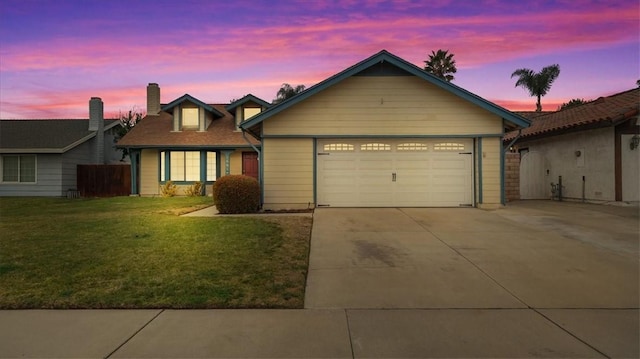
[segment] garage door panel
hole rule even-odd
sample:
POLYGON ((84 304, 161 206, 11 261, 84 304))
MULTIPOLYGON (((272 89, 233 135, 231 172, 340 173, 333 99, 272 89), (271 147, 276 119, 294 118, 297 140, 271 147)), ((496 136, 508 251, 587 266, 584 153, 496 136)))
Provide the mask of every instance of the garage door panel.
POLYGON ((317 195, 318 204, 339 207, 401 207, 458 206, 462 204, 471 204, 473 196, 472 167, 472 155, 460 154, 461 149, 472 149, 472 139, 425 140, 407 139, 382 140, 378 139, 351 139, 349 140, 319 140, 318 147, 331 153, 317 156, 317 195), (339 146, 329 144, 343 143, 339 146))
POLYGON ((355 170, 357 161, 350 159, 332 158, 331 161, 327 161, 325 164, 325 169, 330 170, 355 170))
POLYGON ((450 156, 446 156, 449 158, 442 158, 434 159, 433 162, 432 169, 437 170, 455 169, 465 171, 467 166, 467 162, 465 157, 461 155, 458 155, 454 157, 450 156))

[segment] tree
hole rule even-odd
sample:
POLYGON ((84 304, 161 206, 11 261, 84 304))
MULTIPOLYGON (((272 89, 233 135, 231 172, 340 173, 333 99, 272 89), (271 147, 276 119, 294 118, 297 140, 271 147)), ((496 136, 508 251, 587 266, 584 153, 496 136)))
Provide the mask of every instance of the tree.
MULTIPOLYGON (((114 137, 114 143, 116 143, 123 137, 139 122, 140 122, 145 115, 142 111, 139 110, 134 107, 126 113, 119 112, 118 119, 121 125, 121 126, 117 128, 114 137)), ((122 152, 121 162, 130 154, 126 148, 119 148, 122 152)))
POLYGON ((640 79, 636 81, 636 85, 639 87, 640 87, 640 79))
POLYGON ((305 85, 297 85, 294 89, 289 83, 283 83, 280 89, 278 90, 276 99, 273 100, 273 103, 276 104, 284 101, 292 97, 305 90, 305 85))
POLYGON ((571 100, 562 104, 558 107, 558 111, 570 108, 575 107, 588 103, 590 101, 585 101, 584 99, 578 98, 574 98, 576 99, 571 99, 571 100))
POLYGON ((429 60, 425 61, 425 65, 424 70, 448 82, 452 81, 454 78, 453 74, 457 72, 455 61, 453 58, 454 54, 449 54, 447 50, 443 50, 439 49, 437 52, 433 51, 429 56, 429 60))
POLYGON ((560 68, 558 64, 554 64, 543 68, 539 73, 537 73, 530 69, 524 68, 518 69, 512 73, 511 78, 518 76, 518 79, 515 85, 516 87, 520 86, 528 90, 531 96, 537 96, 536 109, 537 112, 542 111, 541 101, 541 97, 547 94, 552 84, 559 75, 560 71, 560 68))

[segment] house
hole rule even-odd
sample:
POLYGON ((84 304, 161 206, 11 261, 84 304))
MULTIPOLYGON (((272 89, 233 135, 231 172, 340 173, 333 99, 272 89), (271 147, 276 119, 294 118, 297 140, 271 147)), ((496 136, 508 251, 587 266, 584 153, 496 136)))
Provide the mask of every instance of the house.
POLYGON ((76 189, 77 173, 77 164, 105 164, 119 161, 122 153, 114 148, 115 128, 121 124, 118 120, 104 120, 102 99, 93 96, 89 102, 89 119, 79 120, 66 119, 62 120, 0 120, 0 196, 66 196, 68 191, 76 189))
POLYGON ((242 132, 239 127, 240 122, 259 113, 268 107, 269 103, 252 95, 248 95, 229 104, 209 104, 186 94, 166 104, 160 104, 160 86, 156 83, 150 83, 147 87, 147 115, 118 142, 118 147, 129 149, 132 165, 132 194, 146 196, 156 196, 161 194, 162 187, 169 181, 178 186, 178 194, 183 194, 185 189, 197 182, 204 183, 204 194, 211 194, 213 182, 221 176, 232 174, 243 174, 258 178, 258 152, 259 142, 242 132))
POLYGON ((636 202, 640 200, 639 153, 640 132, 638 120, 640 105, 640 89, 636 88, 592 101, 579 106, 532 118, 532 125, 528 128, 508 133, 505 137, 505 144, 510 143, 513 151, 521 153, 520 172, 520 199, 547 199, 552 197, 552 185, 556 187, 562 177, 562 197, 567 198, 594 201, 617 201, 636 202))
POLYGON ((485 208, 497 208, 505 202, 503 177, 504 155, 502 140, 505 130, 528 127, 529 121, 451 83, 441 80, 393 54, 383 50, 283 102, 273 106, 240 123, 239 127, 259 142, 255 146, 260 158, 260 175, 264 209, 290 209, 320 206, 343 207, 446 207, 475 206, 485 208))

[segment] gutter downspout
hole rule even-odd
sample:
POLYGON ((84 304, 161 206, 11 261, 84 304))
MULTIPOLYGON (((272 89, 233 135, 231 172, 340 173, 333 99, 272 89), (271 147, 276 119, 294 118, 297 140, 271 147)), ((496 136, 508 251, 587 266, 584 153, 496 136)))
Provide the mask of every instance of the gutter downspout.
POLYGON ((258 174, 258 181, 261 189, 260 194, 261 200, 260 198, 261 206, 261 208, 264 202, 264 191, 262 179, 262 154, 260 150, 246 137, 246 130, 241 128, 242 132, 242 136, 245 141, 251 146, 253 150, 257 152, 258 156, 259 169, 258 174))
POLYGON ((501 199, 502 205, 506 205, 506 179, 505 160, 506 154, 513 145, 521 136, 522 129, 519 129, 517 135, 503 150, 501 162, 502 181, 501 188, 501 199))
POLYGON ((519 129, 518 132, 517 136, 508 144, 504 150, 503 150, 505 154, 511 147, 521 136, 522 129, 519 129))

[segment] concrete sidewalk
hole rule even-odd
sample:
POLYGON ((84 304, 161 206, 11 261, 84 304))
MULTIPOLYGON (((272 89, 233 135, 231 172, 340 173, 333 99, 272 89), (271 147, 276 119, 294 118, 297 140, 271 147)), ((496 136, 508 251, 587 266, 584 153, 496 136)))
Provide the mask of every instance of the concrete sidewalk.
POLYGON ((308 309, 302 310, 141 310, 0 311, 0 357, 7 358, 291 358, 454 357, 477 358, 637 358, 637 324, 638 310, 589 310, 579 313, 563 310, 508 309, 504 310, 462 309, 431 310, 427 309, 396 310, 364 309, 308 309))
POLYGON ((639 297, 638 210, 543 201, 515 203, 504 209, 489 212, 476 209, 321 209, 315 210, 305 310, 0 310, 0 358, 20 357, 111 358, 373 358, 444 358, 637 358, 639 354, 639 297))

